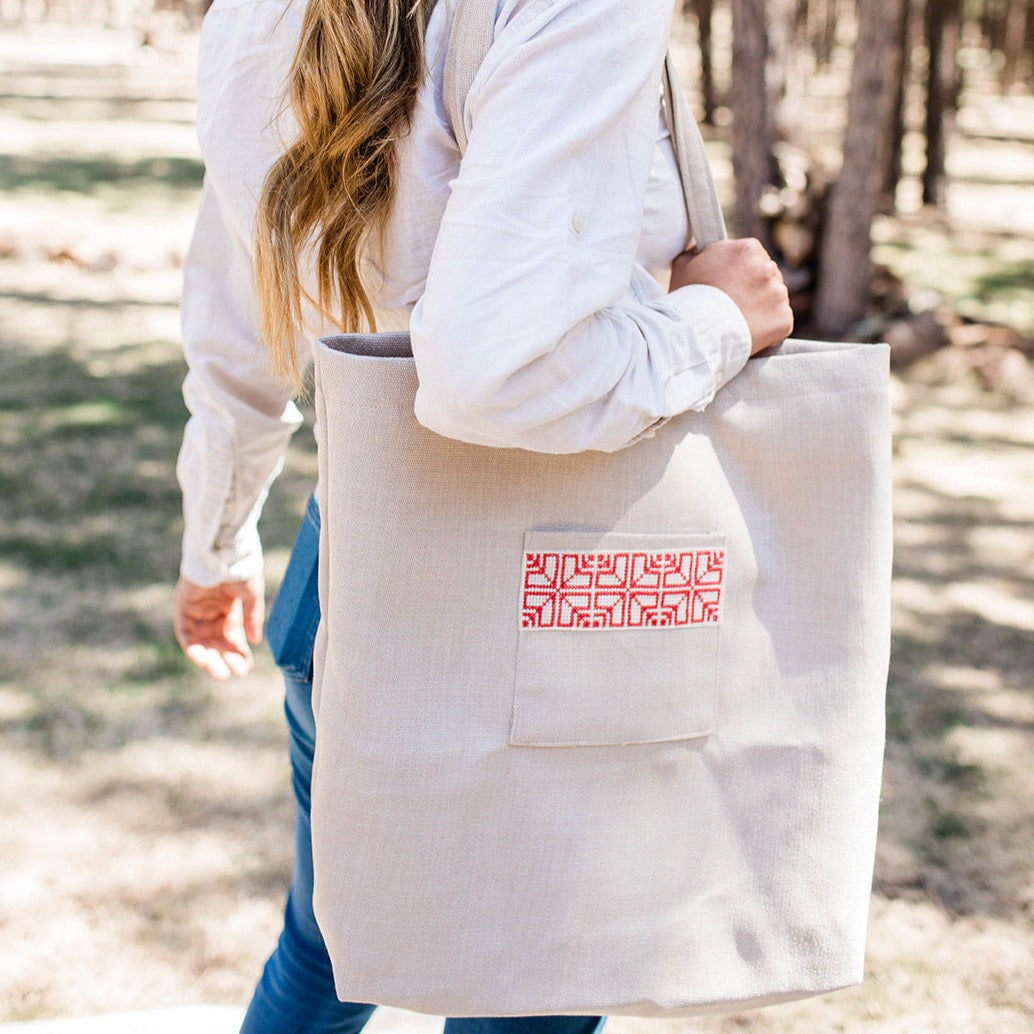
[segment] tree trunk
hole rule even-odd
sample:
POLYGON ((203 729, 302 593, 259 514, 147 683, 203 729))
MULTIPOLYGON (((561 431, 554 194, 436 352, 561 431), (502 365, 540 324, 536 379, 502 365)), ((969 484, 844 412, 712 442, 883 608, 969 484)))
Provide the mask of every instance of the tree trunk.
POLYGON ((684 13, 694 12, 698 28, 698 41, 700 54, 701 86, 703 109, 703 123, 713 126, 717 101, 714 72, 713 20, 714 0, 684 0, 683 9, 684 13))
POLYGON ((946 145, 954 126, 958 95, 958 72, 957 55, 960 37, 961 0, 927 0, 925 23, 926 40, 929 58, 927 81, 927 99, 925 125, 926 147, 926 163, 923 176, 923 204, 942 207, 946 199, 946 145))
POLYGON ((1004 90, 1019 84, 1023 76, 1022 67, 1027 50, 1028 34, 1028 24, 1030 20, 1030 0, 1011 0, 1006 16, 1005 35, 1003 46, 1005 60, 1002 75, 1004 90))
POLYGON ((763 0, 732 0, 733 38, 731 101, 733 111, 732 143, 735 186, 735 201, 732 220, 734 235, 741 237, 758 237, 769 248, 768 233, 760 212, 760 200, 764 189, 771 180, 773 136, 765 75, 768 53, 766 6, 763 0))
POLYGON ((808 11, 810 23, 809 33, 817 64, 821 66, 828 65, 835 47, 838 0, 812 0, 808 11))
POLYGON ((801 55, 796 44, 797 0, 770 0, 764 5, 767 10, 767 34, 768 38, 766 75, 772 140, 798 139, 801 135, 805 106, 805 78, 800 66, 801 55))
POLYGON ((818 333, 829 336, 843 336, 865 313, 871 282, 871 227, 886 163, 883 152, 888 136, 887 129, 895 80, 899 73, 893 58, 900 20, 902 0, 859 0, 856 6, 858 30, 850 89, 842 171, 831 190, 827 225, 821 251, 814 319, 818 333))
POLYGON ((892 214, 896 209, 896 194, 902 175, 903 144, 906 130, 906 105, 911 66, 909 60, 913 50, 910 44, 913 0, 903 0, 896 44, 900 56, 900 73, 896 78, 891 104, 891 111, 887 129, 888 137, 884 150, 886 163, 881 195, 878 201, 878 211, 882 214, 892 214))
POLYGON ((764 26, 766 39, 765 48, 766 67, 765 76, 768 93, 768 101, 774 126, 779 124, 778 112, 786 97, 789 70, 787 64, 790 49, 791 27, 791 14, 787 0, 768 0, 763 5, 765 21, 764 26))
POLYGON ((797 0, 795 18, 795 36, 798 41, 802 43, 808 40, 808 29, 810 14, 810 0, 797 0))

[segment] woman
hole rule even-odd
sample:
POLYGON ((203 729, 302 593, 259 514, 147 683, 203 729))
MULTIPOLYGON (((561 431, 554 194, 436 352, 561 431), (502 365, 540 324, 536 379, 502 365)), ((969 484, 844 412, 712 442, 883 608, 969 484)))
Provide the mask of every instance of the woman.
MULTIPOLYGON (((415 415, 430 430, 472 443, 553 452, 622 449, 672 415, 705 406, 751 355, 784 339, 793 323, 779 271, 756 241, 723 242, 700 253, 684 250, 688 230, 670 143, 660 118, 660 73, 672 11, 672 0, 496 0, 494 43, 466 100, 467 148, 462 158, 442 103, 442 75, 453 10, 444 0, 431 13, 400 0, 217 0, 205 21, 200 59, 199 134, 208 169, 184 287, 185 396, 191 412, 178 469, 185 500, 184 554, 176 600, 176 635, 192 662, 219 679, 247 673, 262 627, 263 588, 257 516, 300 416, 291 401, 308 360, 305 336, 322 327, 410 329, 420 382, 415 415), (290 107, 281 102, 285 82, 290 84, 290 107)), ((270 959, 245 1020, 245 1031, 357 1031, 372 1007, 338 1002, 312 906, 307 783, 312 761, 311 647, 318 616, 315 584, 317 512, 311 503, 270 623, 271 646, 285 673, 298 818, 296 865, 280 943, 270 959)), ((602 1021, 595 1017, 450 1022, 451 1027, 483 1023, 583 1034, 602 1021)))

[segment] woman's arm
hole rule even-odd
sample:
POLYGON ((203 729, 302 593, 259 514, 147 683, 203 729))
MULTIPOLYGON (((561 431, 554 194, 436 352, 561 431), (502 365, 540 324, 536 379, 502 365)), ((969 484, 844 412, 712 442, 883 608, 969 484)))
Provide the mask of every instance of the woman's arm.
POLYGON ((254 275, 254 222, 257 199, 267 170, 293 128, 281 100, 299 30, 301 13, 286 0, 217 0, 204 20, 199 55, 198 94, 198 136, 207 170, 191 245, 186 258, 181 309, 184 354, 189 368, 183 392, 190 413, 177 468, 184 495, 185 531, 182 572, 193 583, 208 586, 251 578, 263 566, 256 524, 266 493, 281 466, 287 442, 302 420, 292 401, 293 387, 275 377, 261 342, 254 275))
POLYGON ((184 353, 189 367, 182 391, 190 414, 176 467, 183 494, 185 527, 181 572, 200 586, 248 579, 260 571, 263 563, 256 523, 268 489, 280 469, 289 438, 302 419, 291 399, 292 388, 274 377, 260 342, 250 248, 229 223, 210 178, 205 183, 193 239, 186 259, 181 307, 184 353))
POLYGON ((190 413, 177 465, 185 519, 181 573, 174 600, 176 637, 193 662, 216 677, 244 674, 252 666, 249 644, 261 640, 264 589, 258 519, 267 491, 281 467, 288 439, 301 422, 291 387, 274 376, 259 339, 252 236, 257 190, 281 143, 278 125, 279 99, 297 33, 298 21, 287 16, 287 4, 276 0, 243 4, 218 1, 205 19, 199 63, 199 136, 207 170, 193 236, 186 260, 181 308, 184 352, 189 368, 183 391, 190 413))
POLYGON ((445 435, 477 443, 558 452, 620 448, 663 419, 687 409, 703 407, 748 358, 752 337, 742 313, 726 292, 708 284, 691 284, 666 294, 634 264, 658 112, 660 69, 668 40, 671 0, 516 0, 504 9, 493 46, 469 94, 466 112, 470 140, 440 228, 424 293, 410 323, 420 382, 415 411, 423 424, 445 435))

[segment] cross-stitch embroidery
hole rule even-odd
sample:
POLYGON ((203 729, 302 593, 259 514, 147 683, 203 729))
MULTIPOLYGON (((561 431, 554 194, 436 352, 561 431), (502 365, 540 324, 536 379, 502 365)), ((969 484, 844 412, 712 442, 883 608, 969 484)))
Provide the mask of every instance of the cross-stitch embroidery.
POLYGON ((522 627, 526 629, 572 629, 665 628, 720 622, 725 552, 719 548, 678 551, 566 552, 525 553, 522 604, 522 627))

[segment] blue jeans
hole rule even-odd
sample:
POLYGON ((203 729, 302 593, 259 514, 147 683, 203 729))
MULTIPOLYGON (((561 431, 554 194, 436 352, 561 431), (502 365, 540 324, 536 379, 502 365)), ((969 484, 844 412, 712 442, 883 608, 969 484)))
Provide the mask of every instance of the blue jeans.
MULTIPOLYGON (((270 618, 267 634, 273 654, 285 675, 286 693, 285 706, 290 738, 289 748, 296 809, 295 862, 285 910, 284 927, 274 951, 267 962, 244 1019, 240 1034, 358 1034, 375 1009, 373 1005, 338 1001, 335 990, 330 960, 312 910, 313 872, 310 823, 310 786, 315 733, 311 703, 313 642, 319 617, 316 581, 319 517, 314 499, 310 501, 270 618)), ((554 1016, 489 1019, 447 1019, 445 1034, 599 1034, 604 1018, 554 1016)))

